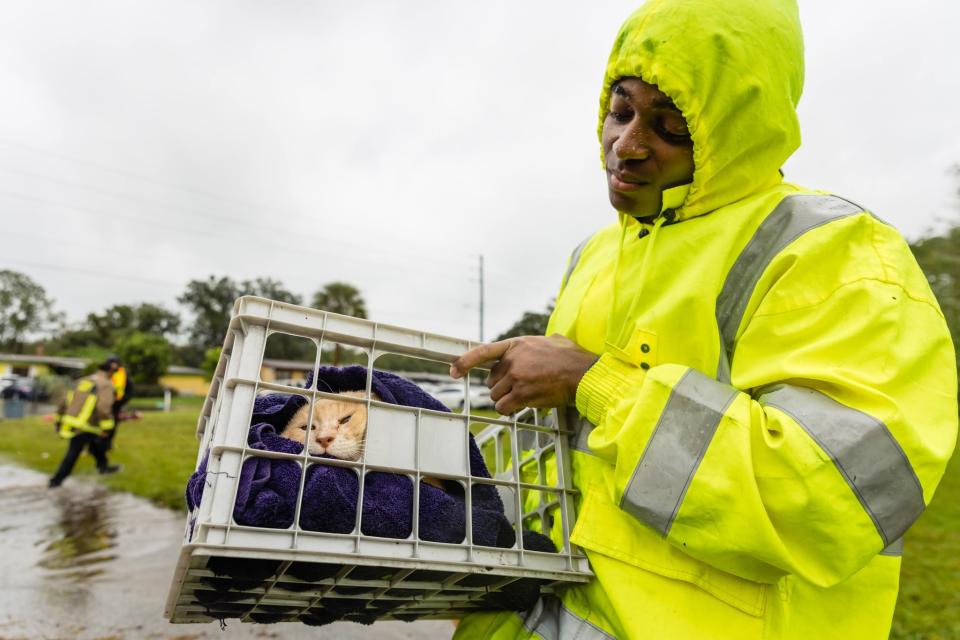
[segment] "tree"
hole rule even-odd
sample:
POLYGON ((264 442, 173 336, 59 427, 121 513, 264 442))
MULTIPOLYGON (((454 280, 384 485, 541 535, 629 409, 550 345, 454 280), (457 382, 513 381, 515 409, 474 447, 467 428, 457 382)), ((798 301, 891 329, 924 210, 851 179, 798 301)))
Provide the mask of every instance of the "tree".
POLYGON ((339 314, 362 318, 367 318, 367 313, 365 302, 357 288, 347 283, 341 282, 331 282, 315 293, 312 300, 311 307, 339 314))
MULTIPOLYGON (((960 359, 960 311, 960 221, 955 221, 952 225, 942 233, 929 235, 911 244, 910 248, 927 277, 929 283, 940 305, 953 338, 958 357, 960 359)), ((952 168, 958 183, 956 194, 960 198, 960 164, 952 168)))
POLYGON ((152 333, 163 336, 169 339, 178 334, 181 327, 181 318, 179 314, 169 310, 162 306, 149 303, 142 303, 134 307, 135 330, 146 333, 152 333))
MULTIPOLYGON (((281 333, 274 333, 268 338, 263 357, 293 360, 297 360, 313 362, 315 355, 313 344, 304 339, 281 333)), ((298 305, 302 304, 302 297, 289 291, 278 281, 268 278, 258 278, 244 281, 240 285, 241 295, 255 295, 277 301, 298 305)))
MULTIPOLYGON (((367 318, 367 312, 365 304, 360 292, 356 287, 344 282, 331 282, 315 293, 312 300, 312 307, 334 313, 361 318, 367 318)), ((338 343, 334 349, 334 357, 333 364, 338 366, 343 356, 342 347, 338 343)))
MULTIPOLYGON (((960 289, 960 225, 956 225, 940 235, 925 237, 911 244, 911 249, 925 273, 932 289, 937 298, 956 346, 960 343, 960 289)), ((960 348, 957 353, 960 361, 960 348)))
POLYGON ((267 277, 259 277, 253 280, 245 280, 240 283, 240 295, 253 295, 277 301, 298 305, 302 304, 302 297, 287 290, 280 282, 267 277))
MULTIPOLYGON (((178 300, 190 310, 194 317, 188 336, 189 348, 181 352, 189 363, 200 364, 207 349, 222 345, 235 300, 242 295, 255 295, 292 304, 301 304, 301 297, 284 288, 281 282, 268 278, 259 278, 237 282, 226 276, 218 278, 212 275, 205 280, 191 280, 178 300)), ((299 353, 300 341, 279 338, 271 341, 269 357, 291 357, 299 353), (276 355, 275 350, 284 355, 276 355)))
POLYGON ((17 353, 22 351, 26 337, 31 334, 46 332, 61 317, 53 310, 53 300, 48 297, 44 288, 25 274, 9 270, 0 270, 0 348, 17 353))
POLYGON ((545 335, 546 330, 549 319, 554 307, 554 301, 549 302, 545 312, 534 312, 528 311, 505 332, 499 335, 496 339, 497 341, 525 335, 545 335))
POLYGON ((179 315, 161 306, 149 303, 141 303, 133 305, 122 304, 109 307, 102 313, 89 313, 84 321, 69 327, 63 326, 46 346, 50 353, 97 359, 102 359, 105 355, 116 351, 116 345, 126 336, 134 331, 161 336, 169 340, 173 339, 179 332, 181 320, 179 315))
POLYGON ((212 275, 205 280, 190 280, 183 294, 178 297, 178 302, 186 306, 195 317, 189 331, 188 342, 202 354, 208 349, 222 344, 235 299, 240 296, 238 286, 230 277, 216 277, 212 275))
POLYGON ((170 338, 179 332, 181 320, 179 315, 166 309, 161 306, 149 303, 143 303, 136 305, 115 305, 110 307, 102 314, 90 313, 87 317, 87 325, 95 335, 99 345, 110 347, 128 333, 135 331, 163 336, 170 338))
POLYGON ((222 347, 216 347, 208 349, 204 354, 204 357, 201 366, 208 381, 213 379, 222 352, 222 347))
POLYGON ((158 335, 139 332, 134 331, 128 334, 117 343, 116 348, 117 354, 128 370, 135 383, 146 385, 155 385, 159 379, 166 371, 172 360, 172 348, 164 338, 158 335))

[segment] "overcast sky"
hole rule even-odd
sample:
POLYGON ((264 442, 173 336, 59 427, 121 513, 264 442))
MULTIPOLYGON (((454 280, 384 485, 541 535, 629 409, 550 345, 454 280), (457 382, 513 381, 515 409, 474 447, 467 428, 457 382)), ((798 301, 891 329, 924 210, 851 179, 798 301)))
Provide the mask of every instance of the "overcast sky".
MULTIPOLYGON (((590 232, 612 220, 595 134, 598 90, 611 41, 636 2, 363 2, 166 0, 162 2, 32 0, 4 3, 0 29, 0 267, 25 272, 41 284, 73 321, 117 303, 155 302, 174 308, 187 280, 214 274, 240 279, 269 275, 307 298, 326 282, 343 279, 361 288, 373 320, 472 339, 478 335, 478 255, 486 260, 486 339, 503 331, 526 310, 542 310, 556 291, 568 253, 590 232)), ((802 1, 806 45, 806 85, 800 109, 804 145, 785 167, 788 180, 836 192, 866 205, 912 240, 956 213, 949 167, 960 161, 960 5, 948 1, 901 3, 802 1)))

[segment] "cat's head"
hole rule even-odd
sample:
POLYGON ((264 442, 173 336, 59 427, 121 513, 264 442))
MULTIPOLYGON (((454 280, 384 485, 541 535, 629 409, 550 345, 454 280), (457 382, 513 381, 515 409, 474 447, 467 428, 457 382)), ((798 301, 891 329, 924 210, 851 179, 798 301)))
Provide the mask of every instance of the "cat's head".
MULTIPOLYGON (((362 402, 325 398, 317 398, 313 406, 313 419, 310 423, 310 403, 306 404, 295 413, 279 435, 305 445, 311 455, 325 455, 344 460, 357 461, 362 456, 367 422, 367 404, 362 402)), ((342 392, 340 395, 360 399, 364 398, 364 392, 342 392)), ((376 394, 371 394, 372 399, 379 400, 376 394)))

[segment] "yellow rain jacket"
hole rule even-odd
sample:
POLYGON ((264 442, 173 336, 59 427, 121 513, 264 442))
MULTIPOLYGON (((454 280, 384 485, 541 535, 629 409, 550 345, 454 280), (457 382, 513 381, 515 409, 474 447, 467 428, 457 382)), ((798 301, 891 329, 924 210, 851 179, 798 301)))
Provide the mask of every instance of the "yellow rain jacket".
POLYGON ((902 536, 930 501, 955 444, 957 425, 956 368, 948 329, 925 278, 899 233, 854 202, 783 182, 779 169, 801 142, 795 109, 803 83, 803 50, 797 7, 789 0, 651 0, 625 22, 611 54, 601 97, 601 127, 607 112, 611 84, 620 77, 640 77, 657 86, 683 111, 693 138, 695 171, 691 185, 665 192, 663 213, 650 225, 625 216, 595 234, 574 253, 547 332, 564 334, 601 357, 580 382, 575 403, 582 418, 572 443, 573 480, 581 493, 572 541, 585 550, 597 579, 543 599, 533 611, 468 615, 458 627, 455 638, 843 638, 887 638, 898 589, 902 536))
POLYGON ((121 366, 111 375, 111 381, 114 387, 115 400, 119 402, 119 401, 123 400, 126 394, 127 380, 127 372, 125 368, 121 366))
POLYGON ((115 391, 110 378, 105 372, 98 370, 93 374, 79 381, 74 390, 68 392, 59 409, 59 436, 68 439, 73 438, 79 433, 86 433, 101 435, 113 429, 115 425, 111 412, 115 391))

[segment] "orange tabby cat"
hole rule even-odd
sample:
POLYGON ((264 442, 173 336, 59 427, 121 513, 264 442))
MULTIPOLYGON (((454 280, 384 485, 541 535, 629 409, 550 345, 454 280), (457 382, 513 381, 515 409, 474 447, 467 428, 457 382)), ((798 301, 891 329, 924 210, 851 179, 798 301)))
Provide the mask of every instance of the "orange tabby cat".
MULTIPOLYGON (((353 461, 359 460, 363 452, 367 422, 367 404, 360 402, 343 401, 327 398, 317 398, 314 404, 313 421, 309 428, 309 453, 317 456, 325 454, 335 458, 353 461)), ((279 435, 304 445, 308 435, 309 402, 294 414, 279 435)), ((421 480, 444 490, 442 480, 422 476, 421 480)), ((340 392, 340 395, 356 398, 364 398, 364 393, 360 391, 340 392)), ((371 391, 371 399, 379 401, 380 397, 371 391)))
MULTIPOLYGON (((327 398, 316 398, 313 409, 313 422, 309 429, 310 442, 307 448, 312 455, 326 455, 343 460, 358 461, 362 455, 367 422, 367 407, 365 403, 343 401, 327 398)), ((291 418, 279 435, 303 444, 308 436, 309 402, 299 409, 291 418)), ((341 395, 356 398, 363 398, 365 393, 358 391, 342 392, 341 395)), ((380 399, 375 393, 371 393, 372 400, 380 399)))

